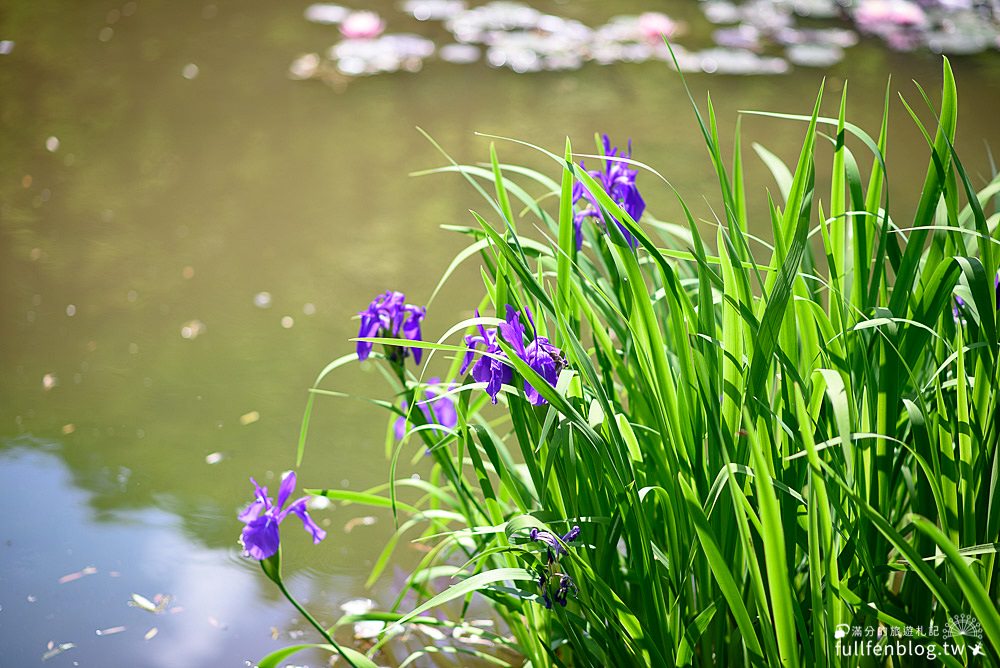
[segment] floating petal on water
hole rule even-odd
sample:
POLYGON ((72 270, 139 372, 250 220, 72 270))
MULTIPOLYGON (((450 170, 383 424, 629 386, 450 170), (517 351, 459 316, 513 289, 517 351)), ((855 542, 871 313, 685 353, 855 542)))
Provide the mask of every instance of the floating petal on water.
POLYGON ((386 628, 386 623, 379 621, 362 621, 354 624, 354 637, 357 639, 370 639, 379 636, 386 628))
POLYGON ((252 424, 256 422, 260 419, 260 413, 255 410, 242 415, 239 420, 241 425, 245 425, 244 426, 252 424))
POLYGON ((372 526, 377 522, 377 518, 373 516, 365 516, 353 518, 344 524, 344 530, 345 532, 349 533, 358 526, 372 526))
POLYGON ((81 570, 73 573, 67 574, 58 579, 59 584, 63 584, 74 581, 83 577, 97 573, 97 569, 91 565, 81 570))
POLYGON ((46 661, 64 652, 77 647, 74 643, 71 642, 61 643, 57 645, 49 641, 47 651, 42 656, 42 661, 46 661))
POLYGON ((153 602, 141 595, 136 593, 132 593, 129 603, 130 606, 140 608, 149 612, 157 612, 157 606, 153 602))
POLYGON ((357 615, 364 614, 375 608, 375 602, 368 598, 355 598, 347 601, 340 605, 340 609, 346 614, 357 615))

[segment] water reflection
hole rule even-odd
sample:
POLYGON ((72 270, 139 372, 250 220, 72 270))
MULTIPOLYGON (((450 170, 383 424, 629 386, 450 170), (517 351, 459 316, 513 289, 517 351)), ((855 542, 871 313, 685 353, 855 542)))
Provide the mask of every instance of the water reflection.
MULTIPOLYGON (((260 590, 260 581, 251 565, 241 566, 233 550, 206 548, 188 536, 176 514, 156 508, 125 510, 108 508, 90 492, 75 487, 72 473, 61 463, 59 445, 23 438, 4 442, 0 448, 0 503, 8 509, 2 531, 3 592, 0 609, 5 664, 23 666, 34 665, 48 655, 52 665, 131 665, 160 666, 233 665, 237 656, 251 661, 282 644, 271 638, 270 627, 286 629, 294 625, 286 607, 260 590), (135 601, 152 603, 151 610, 135 601)), ((101 488, 104 496, 118 493, 127 483, 110 471, 107 479, 92 485, 101 488)))

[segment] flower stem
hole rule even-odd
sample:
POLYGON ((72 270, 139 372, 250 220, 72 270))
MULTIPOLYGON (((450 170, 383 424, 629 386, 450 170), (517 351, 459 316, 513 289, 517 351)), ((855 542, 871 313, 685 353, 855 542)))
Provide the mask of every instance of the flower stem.
POLYGON ((334 639, 330 633, 296 600, 288 590, 282 581, 278 580, 276 583, 281 592, 303 616, 323 637, 352 668, 358 668, 354 662, 334 639))

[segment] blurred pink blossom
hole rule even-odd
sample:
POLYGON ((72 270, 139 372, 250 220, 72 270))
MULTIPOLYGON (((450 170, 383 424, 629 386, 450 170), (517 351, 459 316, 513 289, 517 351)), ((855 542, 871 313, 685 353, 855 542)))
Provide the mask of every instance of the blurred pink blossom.
POLYGON ((640 15, 638 19, 638 28, 644 39, 650 42, 658 43, 662 41, 663 37, 671 37, 677 29, 677 23, 665 14, 657 12, 647 12, 640 15))
POLYGON ((340 29, 341 33, 347 38, 352 39, 368 39, 376 37, 384 31, 385 27, 385 23, 377 13, 369 11, 357 11, 350 14, 341 22, 340 29))
POLYGON ((871 32, 879 33, 888 27, 920 28, 925 26, 928 20, 922 8, 916 4, 907 0, 866 0, 860 4, 853 17, 862 29, 871 32))

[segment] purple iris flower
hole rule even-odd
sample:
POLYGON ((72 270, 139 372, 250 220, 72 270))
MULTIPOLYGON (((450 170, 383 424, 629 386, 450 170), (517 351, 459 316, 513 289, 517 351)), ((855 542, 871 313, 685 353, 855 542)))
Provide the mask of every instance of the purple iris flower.
MULTIPOLYGON (((480 333, 466 336, 468 349, 461 371, 462 375, 466 372, 480 344, 484 346, 486 352, 496 357, 481 355, 472 368, 473 378, 478 382, 487 382, 486 390, 495 405, 502 384, 510 384, 513 379, 513 370, 506 356, 497 343, 498 334, 513 348, 514 352, 549 384, 555 387, 559 373, 567 364, 561 350, 549 342, 547 338, 535 336, 528 344, 524 343, 525 329, 520 319, 520 313, 508 304, 506 308, 506 321, 495 328, 488 330, 480 325, 480 333)), ((543 405, 547 400, 526 380, 524 384, 525 395, 533 405, 543 405)), ((530 311, 526 310, 526 315, 534 328, 530 311)))
POLYGON ((246 524, 241 535, 240 541, 247 553, 255 559, 264 560, 274 555, 280 546, 279 525, 290 513, 298 514, 305 528, 312 536, 315 545, 325 538, 326 532, 315 523, 308 514, 306 507, 308 497, 302 497, 294 501, 285 509, 285 505, 296 486, 296 475, 292 470, 284 474, 280 486, 276 505, 269 496, 266 487, 262 487, 251 477, 251 481, 255 488, 255 499, 237 518, 246 524))
MULTIPOLYGON (((629 169, 627 163, 608 158, 631 158, 631 140, 628 145, 628 151, 619 156, 617 147, 612 148, 609 137, 605 134, 603 140, 605 163, 603 171, 597 170, 587 172, 599 182, 606 193, 636 222, 640 219, 645 209, 645 203, 635 184, 637 170, 629 169)), ((584 198, 590 204, 584 210, 577 213, 574 218, 577 250, 581 249, 583 240, 582 229, 582 221, 589 217, 597 218, 606 227, 607 222, 596 198, 582 182, 576 182, 573 189, 573 204, 584 198)), ((630 247, 634 249, 638 247, 638 241, 625 226, 612 216, 630 247)))
MULTIPOLYGON (((423 413, 427 422, 449 428, 455 427, 457 423, 457 412, 455 402, 450 396, 435 400, 439 393, 435 390, 428 388, 426 392, 426 401, 418 401, 417 404, 423 413)), ((401 415, 396 421, 394 427, 396 439, 401 441, 405 434, 406 419, 401 415)), ((428 384, 433 385, 439 384, 440 378, 429 378, 428 384)), ((409 405, 403 400, 401 407, 405 413, 409 405)), ((436 435, 443 430, 431 429, 436 435)))
MULTIPOLYGON (((373 300, 366 310, 359 313, 361 320, 358 337, 370 337, 403 338, 415 341, 422 340, 420 324, 426 313, 426 308, 405 303, 405 295, 397 291, 388 291, 373 300)), ((402 361, 411 351, 416 363, 420 363, 422 351, 419 347, 407 347, 388 346, 387 355, 391 361, 402 361)), ((373 348, 373 343, 361 341, 356 343, 358 358, 363 361, 368 358, 373 348)))
MULTIPOLYGON (((459 374, 464 375, 472 362, 479 345, 483 344, 485 355, 481 355, 472 367, 472 375, 475 381, 487 383, 486 391, 490 395, 493 405, 497 402, 496 398, 503 384, 511 384, 513 376, 513 370, 505 360, 507 359, 497 343, 497 328, 488 329, 479 324, 479 334, 466 335, 465 339, 468 350, 459 374)), ((477 309, 476 316, 480 316, 477 309)))

